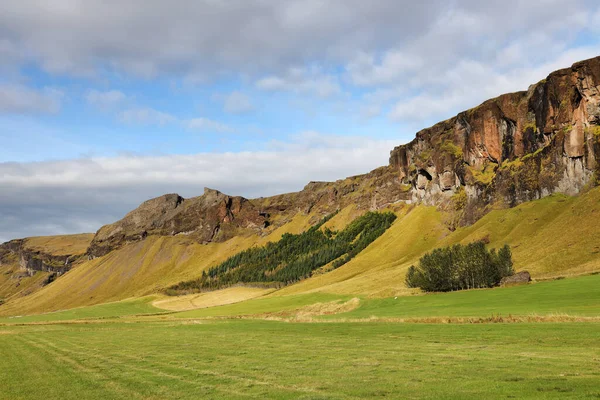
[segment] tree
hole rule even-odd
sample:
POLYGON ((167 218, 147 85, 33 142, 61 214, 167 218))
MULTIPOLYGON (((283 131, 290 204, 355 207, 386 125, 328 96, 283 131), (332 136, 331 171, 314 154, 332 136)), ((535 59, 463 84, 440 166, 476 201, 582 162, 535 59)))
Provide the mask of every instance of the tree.
POLYGON ((449 291, 497 286, 502 278, 513 274, 511 249, 506 245, 497 252, 493 249, 488 251, 483 242, 479 241, 465 245, 457 245, 436 249, 420 258, 418 267, 411 266, 407 272, 406 283, 408 287, 418 287, 425 291, 449 291))

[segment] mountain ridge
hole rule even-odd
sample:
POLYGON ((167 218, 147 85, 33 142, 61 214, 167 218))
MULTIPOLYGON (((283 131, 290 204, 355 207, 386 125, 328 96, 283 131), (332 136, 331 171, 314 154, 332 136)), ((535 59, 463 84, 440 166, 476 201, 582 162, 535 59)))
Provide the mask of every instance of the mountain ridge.
POLYGON ((89 257, 101 256, 129 242, 142 240, 149 234, 168 235, 188 235, 200 243, 225 241, 236 235, 258 234, 263 235, 287 222, 297 212, 326 214, 353 204, 360 210, 377 210, 398 202, 433 205, 453 214, 447 219, 451 227, 472 224, 492 209, 510 207, 555 193, 575 195, 589 185, 595 185, 600 172, 600 56, 551 73, 546 79, 530 86, 528 90, 500 95, 453 117, 417 132, 415 139, 391 150, 389 164, 367 173, 331 182, 310 182, 301 191, 255 199, 226 195, 216 190, 206 188, 203 195, 187 200, 176 194, 164 195, 146 202, 119 221, 100 228, 88 250, 89 257))

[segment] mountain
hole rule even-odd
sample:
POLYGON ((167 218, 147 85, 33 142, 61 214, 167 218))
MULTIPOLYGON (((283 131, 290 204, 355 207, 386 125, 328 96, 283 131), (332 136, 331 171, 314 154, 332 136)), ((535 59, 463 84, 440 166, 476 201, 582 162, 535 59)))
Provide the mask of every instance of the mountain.
MULTIPOLYGON (((368 210, 392 210, 398 217, 393 226, 349 263, 333 271, 317 275, 278 291, 273 296, 316 291, 384 296, 408 293, 403 281, 406 268, 425 252, 442 245, 485 239, 491 245, 512 244, 517 269, 527 269, 538 278, 600 270, 597 254, 600 250, 591 238, 599 235, 597 203, 600 193, 595 187, 600 174, 600 63, 599 56, 555 72, 525 91, 502 95, 417 133, 414 140, 391 151, 389 164, 368 173, 332 182, 312 182, 299 192, 255 199, 232 196, 207 188, 202 196, 186 199, 173 193, 147 201, 115 223, 100 228, 84 251, 77 252, 79 262, 65 274, 27 297, 8 301, 0 310, 2 314, 53 310, 153 294, 183 280, 197 278, 207 269, 243 250, 277 240, 285 233, 300 233, 327 215, 340 211, 325 226, 340 230, 368 210)), ((0 258, 20 257, 22 251, 14 241, 0 246, 0 258)))
POLYGON ((199 242, 224 241, 241 232, 263 233, 271 224, 280 225, 298 211, 309 212, 315 208, 324 213, 353 204, 362 210, 383 208, 397 202, 421 203, 436 206, 452 203, 454 209, 461 212, 457 222, 462 225, 473 223, 490 209, 510 207, 555 193, 575 195, 599 176, 600 140, 600 57, 577 63, 570 68, 557 71, 525 91, 502 95, 417 133, 415 140, 391 150, 390 164, 366 174, 331 183, 311 182, 301 192, 252 200, 229 196, 207 188, 203 196, 187 200, 174 194, 147 201, 120 221, 100 229, 90 247, 90 256, 103 255, 123 243, 143 239, 147 234, 168 235, 189 235, 199 242))

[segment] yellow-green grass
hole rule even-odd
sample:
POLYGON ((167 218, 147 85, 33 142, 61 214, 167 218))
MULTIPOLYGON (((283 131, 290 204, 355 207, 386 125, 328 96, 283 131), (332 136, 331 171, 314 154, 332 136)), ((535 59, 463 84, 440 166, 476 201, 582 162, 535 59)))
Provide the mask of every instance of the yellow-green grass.
POLYGON ((355 219, 365 212, 362 210, 358 210, 354 204, 352 204, 340 210, 339 212, 323 225, 323 228, 328 228, 334 231, 341 231, 355 219))
POLYGON ((236 237, 223 243, 199 244, 183 236, 169 237, 150 236, 146 240, 130 244, 103 257, 81 263, 48 286, 26 297, 10 301, 0 307, 0 315, 11 315, 32 314, 116 301, 128 298, 144 296, 158 292, 167 287, 185 280, 197 279, 204 270, 223 261, 232 255, 255 245, 263 245, 269 241, 278 240, 282 234, 302 232, 310 226, 309 222, 313 215, 299 214, 287 224, 274 230, 270 235, 263 237, 253 235, 236 237))
POLYGON ((48 254, 57 255, 77 255, 84 254, 93 238, 95 234, 89 233, 82 233, 84 234, 65 235, 30 237, 25 239, 25 247, 32 250, 41 251, 48 254))
MULTIPOLYGON (((340 268, 314 277, 271 293, 268 297, 275 297, 319 292, 338 295, 382 298, 414 294, 415 290, 407 289, 404 283, 406 270, 426 252, 437 247, 483 239, 489 240, 491 247, 498 247, 507 242, 512 247, 516 270, 529 270, 535 279, 583 274, 600 270, 600 226, 597 222, 600 215, 600 189, 596 188, 578 197, 557 195, 524 204, 512 209, 492 211, 473 225, 450 232, 443 222, 443 216, 435 207, 405 206, 397 210, 398 218, 391 228, 354 259, 340 268)), ((0 315, 30 314, 113 301, 155 293, 172 284, 199 277, 202 271, 251 246, 264 244, 268 241, 276 240, 285 232, 297 233, 306 229, 314 216, 300 213, 289 222, 265 237, 249 236, 235 238, 223 243, 200 245, 184 237, 151 237, 142 242, 131 244, 104 257, 83 263, 50 285, 25 298, 9 302, 0 307, 0 315)), ((341 226, 352 219, 353 211, 349 208, 341 211, 332 221, 341 226)))
POLYGON ((169 296, 162 296, 153 302, 154 306, 162 309, 176 311, 183 311, 193 309, 212 307, 235 303, 263 296, 273 291, 274 289, 255 288, 238 286, 214 291, 173 297, 169 296))
POLYGON ((600 394, 598 323, 461 325, 358 323, 310 324, 239 320, 196 323, 168 321, 164 322, 79 324, 0 327, 0 398, 13 399, 238 399, 337 399, 400 398, 460 399, 471 398, 598 398, 600 394))
POLYGON ((404 277, 406 268, 426 251, 433 248, 449 233, 441 221, 440 213, 433 207, 422 207, 411 208, 406 207, 398 213, 398 218, 388 230, 355 258, 343 266, 331 272, 305 280, 274 293, 273 296, 315 292, 315 291, 348 295, 357 294, 382 297, 400 294, 406 294, 410 292, 404 284, 404 277))
POLYGON ((416 263, 423 254, 438 247, 484 239, 489 240, 489 247, 500 247, 506 243, 511 246, 516 270, 528 270, 536 279, 585 274, 600 270, 600 188, 596 188, 577 197, 557 195, 526 203, 512 209, 494 210, 473 225, 450 232, 443 223, 442 215, 436 208, 422 206, 400 209, 399 217, 387 231, 354 259, 337 270, 305 280, 272 294, 276 296, 301 293, 320 292, 344 294, 357 294, 370 297, 387 297, 414 293, 404 285, 405 274, 409 266, 416 263))
POLYGON ((30 276, 16 263, 7 265, 8 264, 0 265, 0 299, 6 301, 32 293, 42 287, 49 274, 44 272, 36 272, 34 275, 30 276))
MULTIPOLYGON (((6 301, 30 294, 42 288, 44 282, 50 273, 42 272, 35 272, 31 277, 19 264, 19 260, 17 255, 13 254, 12 258, 8 257, 0 266, 0 299, 6 301)), ((26 238, 24 245, 27 250, 36 251, 40 251, 47 254, 56 255, 81 255, 86 251, 93 237, 93 234, 77 234, 75 235, 63 235, 26 238)))
POLYGON ((101 319, 147 314, 163 313, 166 311, 155 307, 151 304, 155 297, 150 297, 131 299, 115 302, 66 310, 35 315, 23 316, 0 317, 0 324, 19 324, 37 322, 49 322, 78 320, 101 319))
POLYGON ((260 315, 268 313, 274 313, 299 309, 304 306, 340 300, 346 300, 350 297, 337 295, 321 293, 293 295, 282 297, 263 297, 232 304, 200 309, 186 311, 172 314, 172 318, 194 318, 217 317, 226 317, 247 316, 260 315))
POLYGON ((516 270, 527 270, 536 278, 542 278, 582 274, 600 270, 600 208, 600 187, 587 193, 576 197, 556 195, 524 204, 511 209, 493 211, 473 225, 456 231, 441 244, 465 243, 486 237, 490 240, 489 247, 499 247, 508 242, 512 249, 516 270))

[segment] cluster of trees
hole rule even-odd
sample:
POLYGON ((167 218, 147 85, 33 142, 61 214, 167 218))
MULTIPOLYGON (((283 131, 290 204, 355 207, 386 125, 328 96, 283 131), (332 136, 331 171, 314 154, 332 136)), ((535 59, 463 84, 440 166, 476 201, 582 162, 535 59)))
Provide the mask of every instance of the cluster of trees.
POLYGON ((437 291, 441 292, 467 289, 493 287, 498 285, 503 277, 509 276, 514 274, 512 258, 510 247, 506 245, 496 252, 496 249, 487 250, 484 242, 479 241, 466 245, 458 245, 436 249, 426 254, 420 259, 418 267, 410 266, 406 278, 407 287, 420 288, 425 291, 437 291))
POLYGON ((278 242, 271 242, 262 247, 248 249, 233 256, 222 263, 205 271, 199 279, 182 282, 167 289, 167 294, 177 294, 217 289, 238 284, 252 284, 272 286, 283 286, 310 277, 313 271, 332 262, 333 268, 338 268, 350 260, 388 229, 396 218, 395 214, 388 212, 383 213, 369 212, 350 223, 344 230, 338 232, 322 227, 333 215, 324 218, 316 225, 301 234, 284 234, 278 242))

